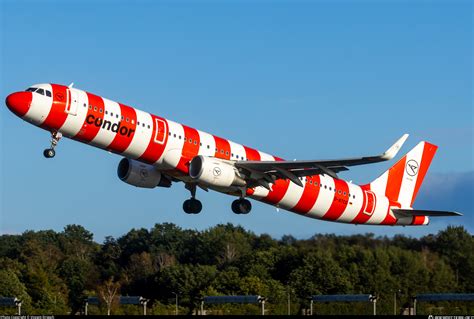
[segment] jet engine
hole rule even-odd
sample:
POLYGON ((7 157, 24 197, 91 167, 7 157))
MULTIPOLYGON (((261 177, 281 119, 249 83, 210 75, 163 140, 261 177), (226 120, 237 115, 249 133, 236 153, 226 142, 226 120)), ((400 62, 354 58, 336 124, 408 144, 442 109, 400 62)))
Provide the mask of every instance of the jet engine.
POLYGON ((138 187, 146 188, 163 187, 171 187, 171 182, 157 170, 154 166, 142 163, 138 161, 126 158, 123 158, 119 163, 117 171, 117 174, 120 180, 131 185, 138 187))
POLYGON ((192 159, 189 168, 189 173, 190 177, 199 182, 202 182, 211 186, 221 187, 240 186, 245 186, 246 184, 245 180, 240 177, 238 171, 233 165, 216 158, 201 156, 197 156, 192 159))

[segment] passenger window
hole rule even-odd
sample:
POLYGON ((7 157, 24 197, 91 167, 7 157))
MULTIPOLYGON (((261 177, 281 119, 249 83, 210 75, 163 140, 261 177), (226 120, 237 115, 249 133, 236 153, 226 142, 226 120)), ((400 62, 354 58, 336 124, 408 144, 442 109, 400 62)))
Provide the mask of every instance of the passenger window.
POLYGON ((129 118, 127 116, 126 120, 127 124, 129 122, 129 118))
POLYGON ((51 97, 52 96, 50 91, 48 90, 46 90, 46 96, 51 97))
POLYGON ((99 111, 101 113, 103 113, 103 111, 101 107, 99 111))
POLYGON ((105 114, 108 115, 108 111, 106 109, 105 114))
POLYGON ((124 116, 121 116, 121 120, 124 120, 124 116))
POLYGON ((229 152, 227 150, 226 153, 227 157, 229 154, 229 152))
POLYGON ((89 104, 89 109, 92 110, 92 106, 90 105, 89 104))
POLYGON ((148 125, 148 129, 150 129, 150 125, 148 125))
POLYGON ((194 141, 194 145, 197 145, 197 141, 194 141))
POLYGON ((142 123, 142 126, 145 127, 145 123, 142 123))
POLYGON ((224 150, 222 148, 220 152, 222 153, 220 154, 224 154, 224 150))
POLYGON ((210 147, 211 146, 207 145, 207 148, 210 149, 210 147))
POLYGON ((116 118, 119 118, 119 116, 120 115, 116 114, 116 118))
POLYGON ((340 195, 342 193, 340 189, 338 192, 340 195))
POLYGON ((97 107, 94 107, 94 111, 97 111, 97 107))
POLYGON ((112 117, 114 115, 112 111, 110 114, 112 117))

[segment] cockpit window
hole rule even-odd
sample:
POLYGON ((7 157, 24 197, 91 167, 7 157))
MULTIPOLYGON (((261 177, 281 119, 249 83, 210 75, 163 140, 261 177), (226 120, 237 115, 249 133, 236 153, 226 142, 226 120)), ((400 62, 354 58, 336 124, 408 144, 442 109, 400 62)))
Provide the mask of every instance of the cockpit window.
POLYGON ((29 92, 34 92, 42 95, 46 95, 48 97, 52 97, 52 95, 51 91, 40 88, 37 88, 31 87, 27 89, 24 91, 29 92))

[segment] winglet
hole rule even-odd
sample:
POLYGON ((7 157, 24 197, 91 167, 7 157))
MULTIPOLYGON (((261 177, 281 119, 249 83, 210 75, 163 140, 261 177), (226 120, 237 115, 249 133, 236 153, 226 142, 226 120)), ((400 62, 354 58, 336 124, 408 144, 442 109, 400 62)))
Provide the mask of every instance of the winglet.
POLYGON ((410 134, 404 134, 401 138, 394 143, 387 151, 382 154, 381 158, 385 160, 389 160, 396 156, 396 155, 401 148, 404 143, 407 139, 409 135, 410 134))

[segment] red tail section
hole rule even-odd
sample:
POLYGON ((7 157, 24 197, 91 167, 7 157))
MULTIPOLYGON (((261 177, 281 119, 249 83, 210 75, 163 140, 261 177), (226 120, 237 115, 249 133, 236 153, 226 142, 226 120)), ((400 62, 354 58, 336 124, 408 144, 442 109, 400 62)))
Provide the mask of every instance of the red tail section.
POLYGON ((393 166, 370 184, 371 190, 378 194, 384 194, 390 201, 399 203, 402 208, 412 207, 421 185, 438 147, 427 142, 421 142, 416 146, 403 157, 393 166))

